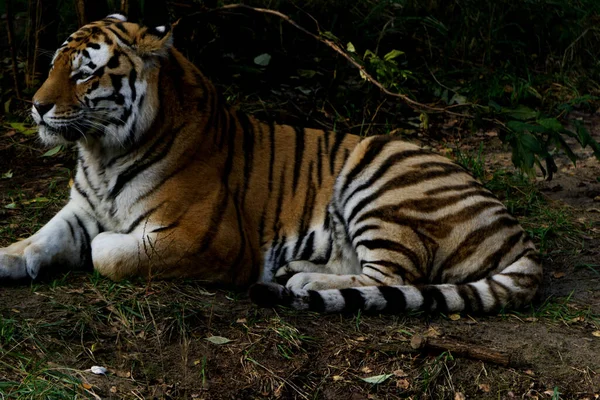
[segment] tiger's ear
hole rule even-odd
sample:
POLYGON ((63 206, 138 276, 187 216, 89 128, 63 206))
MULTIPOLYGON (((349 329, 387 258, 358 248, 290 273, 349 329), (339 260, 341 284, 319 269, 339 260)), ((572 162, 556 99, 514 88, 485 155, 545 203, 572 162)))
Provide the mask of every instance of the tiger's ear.
POLYGON ((162 56, 166 56, 173 43, 172 31, 170 25, 162 25, 154 27, 148 27, 139 31, 135 38, 134 43, 137 52, 141 57, 162 56))

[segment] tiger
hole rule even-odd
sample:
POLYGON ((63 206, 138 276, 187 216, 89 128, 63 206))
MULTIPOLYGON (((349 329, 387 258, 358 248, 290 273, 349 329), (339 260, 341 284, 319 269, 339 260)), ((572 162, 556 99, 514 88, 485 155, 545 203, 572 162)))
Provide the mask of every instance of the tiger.
POLYGON ((68 202, 48 223, 31 236, 0 250, 0 276, 3 280, 32 279, 55 272, 60 267, 94 270, 108 279, 197 279, 203 283, 248 288, 250 300, 262 307, 287 306, 295 309, 325 312, 491 312, 530 305, 542 280, 541 258, 532 240, 502 203, 462 167, 446 157, 388 135, 362 137, 346 133, 261 122, 228 105, 205 76, 173 46, 172 26, 146 26, 128 21, 118 13, 86 25, 70 35, 53 56, 48 77, 33 97, 32 115, 44 145, 73 144, 77 149, 77 164, 68 202))

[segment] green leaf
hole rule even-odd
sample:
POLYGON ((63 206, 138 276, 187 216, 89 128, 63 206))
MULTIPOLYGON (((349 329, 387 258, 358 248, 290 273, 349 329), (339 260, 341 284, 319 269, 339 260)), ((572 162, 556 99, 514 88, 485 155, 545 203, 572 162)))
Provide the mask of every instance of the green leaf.
POLYGON ((524 148, 529 150, 535 154, 542 154, 545 152, 544 151, 541 144, 536 137, 530 134, 524 134, 519 137, 519 139, 522 144, 524 148))
POLYGON ((354 46, 351 42, 348 42, 346 47, 347 51, 351 53, 355 53, 356 51, 356 50, 354 46))
POLYGON ((212 337, 208 337, 204 340, 206 340, 214 344, 220 345, 228 343, 232 341, 232 340, 225 337, 219 336, 210 336, 212 337))
POLYGON ((0 176, 2 177, 0 178, 5 179, 9 179, 13 177, 13 173, 12 170, 9 170, 0 176))
POLYGON ((370 50, 368 48, 365 52, 363 57, 365 60, 371 58, 378 59, 377 55, 370 50))
POLYGON ((329 31, 324 31, 326 32, 321 32, 321 36, 322 36, 328 39, 332 40, 337 41, 338 39, 333 33, 329 31))
POLYGON ((14 202, 4 206, 4 208, 9 209, 16 209, 17 207, 16 202, 15 204, 14 202))
POLYGON ((555 118, 547 118, 545 119, 541 119, 537 121, 540 125, 551 131, 559 132, 563 129, 563 125, 555 118))
POLYGON ((311 70, 298 69, 297 71, 300 76, 304 78, 311 78, 315 76, 317 71, 311 70))
POLYGON ((464 96, 457 93, 455 93, 452 97, 449 102, 450 105, 455 104, 463 104, 467 103, 467 98, 464 96))
POLYGON ((14 129, 20 133, 27 135, 36 133, 37 129, 33 127, 29 126, 26 126, 24 123, 12 122, 8 124, 14 129))
POLYGON ((384 56, 384 60, 387 61, 393 60, 401 55, 406 54, 402 51, 393 49, 384 56))
POLYGON ((375 385, 380 384, 384 382, 388 379, 394 375, 392 374, 381 374, 383 375, 378 375, 365 378, 360 378, 364 381, 371 384, 375 385))
POLYGON ((268 66, 270 62, 271 58, 271 55, 267 53, 263 53, 254 58, 254 63, 261 66, 268 66))
POLYGON ((512 130, 518 133, 522 133, 526 131, 531 132, 544 133, 547 131, 545 127, 524 122, 511 120, 506 123, 507 127, 512 130))
POLYGON ((502 113, 507 115, 518 120, 527 120, 534 119, 538 114, 538 112, 530 108, 523 105, 520 105, 513 109, 502 109, 502 113))
POLYGON ((53 148, 49 150, 41 156, 44 157, 50 157, 55 155, 60 152, 63 148, 63 146, 62 145, 58 145, 53 148))

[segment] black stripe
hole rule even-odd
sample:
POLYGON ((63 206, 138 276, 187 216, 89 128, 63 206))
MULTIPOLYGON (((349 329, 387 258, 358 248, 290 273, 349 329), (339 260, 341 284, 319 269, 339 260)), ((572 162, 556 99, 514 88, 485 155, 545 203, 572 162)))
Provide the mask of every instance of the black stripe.
POLYGON ((472 256, 486 239, 492 236, 501 230, 519 225, 515 218, 502 217, 495 220, 491 223, 487 225, 471 231, 447 258, 443 262, 440 266, 437 274, 433 280, 435 283, 448 280, 447 276, 442 275, 448 272, 465 260, 472 256))
POLYGON ((66 222, 69 228, 70 233, 73 240, 76 240, 74 229, 74 228, 71 222, 67 219, 63 220, 66 222))
POLYGON ((323 144, 322 137, 320 136, 318 137, 317 150, 317 179, 319 188, 322 184, 323 178, 323 170, 322 172, 323 166, 323 144))
MULTIPOLYGON (((378 169, 370 176, 368 180, 353 190, 351 194, 346 197, 346 193, 342 191, 342 196, 347 198, 344 203, 344 208, 346 205, 348 200, 353 197, 356 193, 368 188, 372 187, 374 183, 378 180, 393 166, 409 158, 421 156, 430 154, 430 153, 420 149, 415 150, 409 150, 394 154, 390 156, 380 164, 378 169)), ((346 187, 343 188, 345 191, 346 187)))
MULTIPOLYGON (((155 141, 149 149, 140 157, 138 162, 134 162, 128 169, 118 176, 114 186, 111 189, 108 194, 109 197, 114 199, 120 193, 124 186, 138 175, 153 165, 167 157, 174 142, 183 127, 183 125, 172 131, 168 131, 169 139, 165 142, 159 139, 155 141)), ((165 136, 166 135, 162 135, 161 138, 165 136)))
POLYGON ((301 171, 303 155, 304 151, 304 127, 294 127, 295 133, 295 150, 294 165, 292 187, 292 194, 295 194, 297 186, 301 171))
POLYGON ((310 181, 312 175, 313 167, 313 162, 311 161, 308 171, 308 178, 309 180, 307 193, 304 202, 302 213, 299 220, 298 231, 298 239, 295 246, 293 253, 293 257, 297 256, 302 242, 306 235, 310 225, 315 208, 316 196, 317 192, 316 190, 310 181))
POLYGON ((455 192, 459 192, 465 190, 471 189, 476 187, 483 188, 483 185, 476 181, 472 181, 465 184, 455 185, 456 184, 451 184, 434 188, 435 189, 430 189, 424 192, 425 195, 429 195, 431 196, 450 191, 455 192))
POLYGON ((110 27, 105 28, 107 29, 115 35, 123 44, 127 46, 131 46, 131 42, 120 34, 120 33, 110 27))
POLYGON ((148 210, 136 218, 130 225, 123 233, 129 234, 130 233, 137 228, 142 221, 146 219, 160 207, 165 203, 163 202, 148 210))
POLYGON ((166 226, 154 229, 149 233, 155 233, 162 232, 175 228, 179 226, 179 219, 177 219, 177 220, 166 226))
POLYGON ((220 200, 214 206, 209 220, 209 224, 204 235, 200 241, 198 253, 203 253, 209 248, 215 238, 224 218, 229 200, 229 191, 223 187, 220 190, 219 196, 220 200))
MULTIPOLYGON (((234 260, 231 265, 230 270, 231 271, 230 276, 232 276, 232 280, 235 281, 235 269, 241 265, 245 255, 246 249, 246 235, 244 231, 244 227, 240 208, 240 204, 238 202, 234 202, 234 207, 236 214, 236 218, 238 230, 238 233, 240 237, 238 242, 238 252, 234 260)), ((240 198, 239 187, 234 195, 234 198, 240 198)), ((256 263, 251 262, 250 268, 252 269, 256 268, 256 263)))
MULTIPOLYGON (((487 257, 481 264, 482 268, 475 272, 469 279, 475 281, 487 277, 490 273, 498 268, 503 257, 510 253, 514 246, 521 240, 524 235, 524 231, 520 230, 504 240, 504 242, 501 247, 487 257)), ((524 250, 521 254, 525 253, 533 250, 530 248, 524 250)), ((506 265, 511 265, 513 261, 506 265)), ((518 257, 514 260, 517 260, 521 257, 518 257)))
POLYGON ((365 300, 360 291, 356 289, 352 288, 346 288, 344 289, 338 290, 344 299, 345 303, 343 311, 346 312, 355 312, 360 310, 364 310, 365 306, 365 300))
POLYGON ((237 127, 237 120, 233 114, 229 119, 230 123, 227 135, 228 136, 227 153, 226 159, 221 179, 224 186, 228 188, 230 176, 233 169, 233 164, 234 158, 237 127))
POLYGON ((268 207, 264 207, 261 216, 259 224, 259 231, 258 229, 259 237, 259 245, 262 247, 265 243, 263 237, 264 239, 264 233, 266 221, 267 211, 268 207))
MULTIPOLYGON (((353 209, 350 215, 347 219, 348 223, 352 223, 353 219, 362 211, 364 207, 383 196, 386 192, 418 184, 428 180, 459 174, 464 174, 466 171, 457 165, 451 164, 441 164, 444 166, 440 169, 424 171, 419 169, 413 170, 395 177, 381 186, 378 190, 363 198, 353 209)), ((362 190, 359 186, 346 201, 343 207, 345 208, 348 202, 356 192, 362 190)), ((364 187, 371 186, 364 184, 364 187)))
POLYGON ((353 168, 343 177, 343 182, 340 186, 342 189, 342 191, 345 191, 348 185, 362 172, 372 163, 376 156, 381 154, 384 146, 390 142, 389 137, 381 135, 377 137, 370 142, 367 150, 359 162, 355 164, 353 168))
POLYGON ((393 278, 395 276, 393 275, 388 273, 376 267, 377 263, 378 262, 364 262, 364 260, 361 260, 361 266, 364 268, 368 268, 375 271, 380 274, 384 276, 389 278, 393 278))
POLYGON ((129 33, 125 28, 122 22, 118 22, 113 25, 116 27, 124 33, 129 34, 129 33))
POLYGON ((88 195, 81 187, 78 181, 76 179, 74 182, 74 186, 73 186, 78 193, 84 198, 90 207, 93 212, 95 212, 96 208, 94 204, 91 201, 88 195))
POLYGON ((308 304, 309 310, 315 311, 318 312, 324 312, 325 310, 325 305, 324 301, 322 297, 317 291, 309 290, 308 293, 308 304))
POLYGON ((82 234, 80 249, 80 260, 82 260, 82 266, 86 269, 93 268, 91 253, 91 238, 79 216, 75 214, 73 214, 79 227, 82 234))
POLYGON ((249 186, 253 165, 254 157, 255 135, 254 128, 247 116, 242 113, 237 113, 238 118, 241 126, 243 137, 243 142, 244 172, 244 178, 243 189, 241 195, 242 202, 241 203, 243 207, 245 197, 249 186))
POLYGON ((418 287, 423 297, 422 310, 427 312, 434 311, 438 311, 444 313, 448 312, 448 307, 445 296, 437 286, 431 285, 426 285, 428 286, 418 287))
POLYGON ((339 132, 335 132, 335 140, 330 153, 329 155, 330 159, 329 158, 330 164, 330 174, 333 175, 335 171, 335 163, 337 156, 338 151, 343 141, 346 136, 346 133, 339 132))
POLYGON ((275 159, 275 129, 273 121, 269 121, 268 125, 269 129, 270 147, 270 160, 268 178, 268 189, 269 193, 273 190, 273 178, 275 159))
POLYGON ((386 301, 386 305, 383 311, 390 313, 398 314, 406 310, 406 300, 405 296, 403 292, 400 288, 392 286, 378 286, 378 289, 385 300, 386 301))
POLYGON ((411 210, 415 210, 424 213, 432 213, 444 208, 446 208, 461 202, 469 198, 478 197, 488 199, 496 199, 496 196, 487 190, 476 189, 465 192, 451 196, 439 198, 430 198, 426 197, 404 201, 396 204, 396 210, 400 210, 404 209, 411 210))
POLYGON ((137 78, 137 74, 136 70, 132 68, 132 69, 129 75, 129 85, 131 92, 131 99, 132 103, 135 102, 135 101, 137 97, 137 93, 135 85, 137 78))
POLYGON ((399 253, 407 257, 412 263, 414 268, 418 269, 422 266, 418 256, 414 251, 403 245, 399 243, 392 240, 386 239, 373 239, 371 240, 362 240, 357 242, 355 248, 361 246, 365 247, 370 250, 378 250, 382 249, 399 253))
POLYGON ((286 164, 285 163, 281 172, 280 179, 279 188, 279 192, 276 205, 274 219, 272 229, 272 231, 278 234, 279 230, 280 220, 283 202, 285 183, 286 164))
POLYGON ((367 224, 362 226, 358 229, 352 234, 352 241, 359 237, 363 234, 371 230, 378 230, 382 227, 381 226, 376 224, 367 224))
POLYGON ((315 232, 311 231, 307 239, 303 250, 301 255, 300 256, 300 260, 310 260, 314 252, 314 238, 315 232))
POLYGON ((476 287, 469 284, 464 285, 457 285, 458 293, 464 301, 465 306, 462 310, 466 312, 471 312, 475 313, 484 311, 483 302, 476 287))

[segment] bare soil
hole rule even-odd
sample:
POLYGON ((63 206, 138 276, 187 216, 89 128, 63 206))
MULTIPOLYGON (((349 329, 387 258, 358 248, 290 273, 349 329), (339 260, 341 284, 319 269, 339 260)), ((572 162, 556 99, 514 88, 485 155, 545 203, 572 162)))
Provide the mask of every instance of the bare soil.
MULTIPOLYGON (((600 186, 600 164, 587 152, 579 150, 580 160, 576 167, 559 157, 560 171, 551 182, 535 181, 550 205, 568 210, 578 228, 545 253, 545 280, 537 302, 531 309, 496 316, 390 315, 328 315, 256 308, 243 292, 204 287, 200 282, 136 282, 114 283, 87 272, 73 272, 37 282, 22 282, 0 286, 0 383, 0 398, 69 398, 250 399, 376 399, 407 398, 490 399, 529 398, 598 399, 600 392, 600 186), (510 365, 500 365, 446 352, 411 349, 410 340, 415 334, 508 353, 510 365), (95 375, 89 370, 94 365, 108 368, 106 375, 95 375), (362 379, 380 375, 386 380, 376 385, 362 379), (228 343, 214 344, 215 337, 228 338, 228 343), (66 395, 51 394, 46 384, 66 395), (37 397, 35 390, 48 390, 37 397)), ((74 167, 74 155, 68 149, 53 157, 41 157, 42 151, 32 136, 24 136, 7 128, 0 132, 0 175, 12 170, 12 177, 0 179, 0 247, 32 233, 53 215, 68 198, 68 183, 74 167)), ((463 149, 476 148, 483 139, 489 170, 509 168, 510 156, 496 138, 483 134, 462 139, 463 149)), ((598 126, 599 116, 583 116, 592 127, 598 126)), ((592 129, 593 136, 600 141, 600 129, 592 129)))

